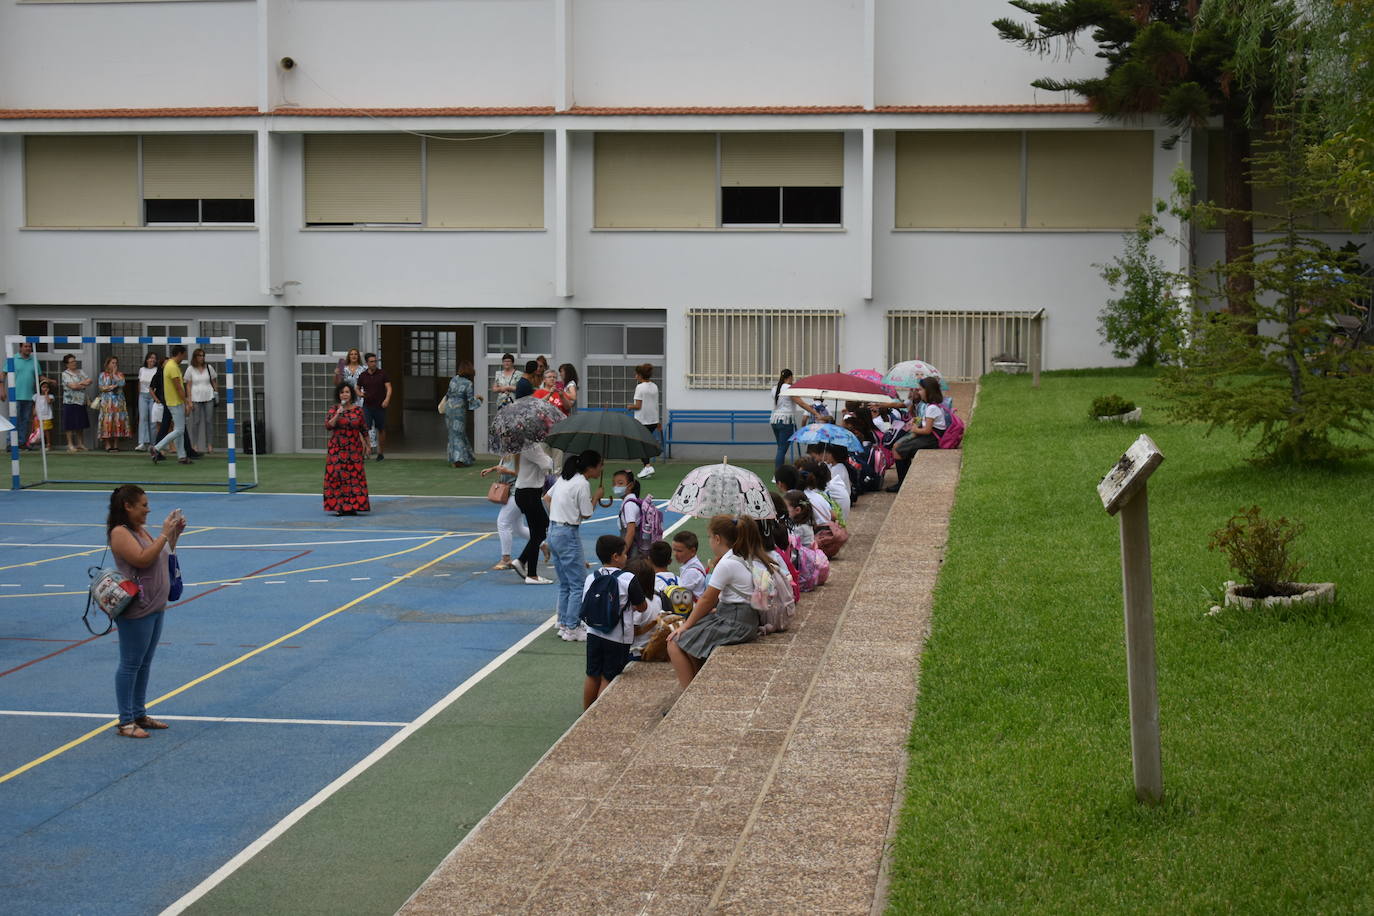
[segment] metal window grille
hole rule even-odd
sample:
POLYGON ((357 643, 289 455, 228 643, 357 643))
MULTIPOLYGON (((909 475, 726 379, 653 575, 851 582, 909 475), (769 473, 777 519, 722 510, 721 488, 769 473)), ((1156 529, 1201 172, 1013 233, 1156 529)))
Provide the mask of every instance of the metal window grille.
MULTIPOLYGON (((619 409, 632 402, 636 380, 634 366, 626 364, 601 364, 588 362, 581 384, 580 406, 619 409)), ((648 360, 654 367, 653 379, 660 385, 660 417, 666 416, 663 390, 664 364, 662 359, 648 360)))
POLYGON ((837 310, 771 309, 691 309, 688 313, 691 342, 691 365, 687 380, 690 387, 704 389, 764 389, 774 382, 782 368, 791 368, 797 376, 833 371, 839 366, 840 336, 843 313, 837 310))
POLYGON ((1040 366, 1040 343, 1044 309, 1036 311, 975 311, 897 310, 887 312, 887 362, 889 366, 905 360, 921 359, 938 367, 946 380, 972 380, 992 370, 1019 372, 1028 370, 1038 373, 1040 366))
POLYGON ((334 402, 336 359, 332 357, 298 356, 300 379, 301 421, 299 430, 301 450, 323 450, 327 447, 328 431, 323 427, 328 409, 334 402))

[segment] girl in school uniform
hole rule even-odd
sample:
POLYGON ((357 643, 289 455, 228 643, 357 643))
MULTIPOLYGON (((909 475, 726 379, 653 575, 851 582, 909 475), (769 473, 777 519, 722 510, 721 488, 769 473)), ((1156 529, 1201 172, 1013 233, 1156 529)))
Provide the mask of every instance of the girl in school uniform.
POLYGON ((772 575, 779 573, 763 543, 758 524, 751 518, 720 515, 712 518, 708 526, 711 547, 717 558, 708 586, 684 625, 669 636, 668 645, 669 659, 682 686, 687 687, 716 646, 752 642, 759 635, 760 619, 758 611, 751 603, 756 575, 766 569, 772 575))

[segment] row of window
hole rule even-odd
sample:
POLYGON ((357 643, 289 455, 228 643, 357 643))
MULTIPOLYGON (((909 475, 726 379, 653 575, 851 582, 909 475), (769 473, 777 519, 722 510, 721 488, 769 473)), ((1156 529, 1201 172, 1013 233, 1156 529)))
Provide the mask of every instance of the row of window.
MULTIPOLYGON (((1124 229, 1151 205, 1154 149, 1151 131, 1091 130, 1087 131, 1028 131, 896 132, 893 227, 902 229, 1124 229)), ((838 227, 843 225, 844 139, 842 132, 602 133, 594 137, 594 227, 610 229, 702 229, 740 227, 838 227)), ((313 134, 303 138, 304 222, 307 226, 397 226, 452 229, 538 229, 544 227, 544 133, 526 132, 505 135, 313 134)), ((254 223, 254 136, 240 135, 30 136, 25 139, 26 225, 34 227, 104 227, 254 223)))

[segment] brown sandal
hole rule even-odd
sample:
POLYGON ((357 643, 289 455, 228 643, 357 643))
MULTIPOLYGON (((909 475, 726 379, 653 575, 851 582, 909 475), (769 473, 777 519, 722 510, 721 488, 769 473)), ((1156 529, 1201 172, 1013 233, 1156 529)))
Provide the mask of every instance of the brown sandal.
POLYGON ((134 724, 143 728, 157 730, 170 728, 167 724, 152 718, 152 717, 145 715, 135 719, 134 724))
POLYGON ((144 739, 149 737, 148 733, 139 726, 137 722, 130 722, 118 725, 116 729, 116 734, 123 737, 144 739))

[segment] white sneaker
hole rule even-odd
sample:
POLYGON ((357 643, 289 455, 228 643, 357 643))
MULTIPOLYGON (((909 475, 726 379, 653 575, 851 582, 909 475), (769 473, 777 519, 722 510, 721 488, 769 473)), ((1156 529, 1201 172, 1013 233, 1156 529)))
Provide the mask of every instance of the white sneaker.
POLYGON ((525 577, 524 583, 530 585, 541 585, 554 584, 554 580, 536 576, 532 577, 525 577))
POLYGON ((587 627, 580 625, 568 631, 570 641, 585 642, 587 639, 587 627))
POLYGON ((653 465, 645 465, 637 475, 638 479, 646 479, 653 476, 655 472, 653 465))
POLYGON ((560 640, 567 641, 574 641, 574 640, 569 629, 561 625, 559 625, 557 629, 557 634, 560 640))
POLYGON ((518 557, 511 560, 511 568, 515 570, 517 574, 522 580, 529 578, 527 572, 525 565, 518 557))

